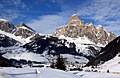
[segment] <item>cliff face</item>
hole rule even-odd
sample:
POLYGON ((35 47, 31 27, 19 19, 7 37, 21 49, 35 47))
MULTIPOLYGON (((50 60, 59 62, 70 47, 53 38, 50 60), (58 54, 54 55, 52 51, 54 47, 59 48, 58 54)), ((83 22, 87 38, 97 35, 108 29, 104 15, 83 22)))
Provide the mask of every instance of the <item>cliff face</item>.
POLYGON ((59 37, 57 36, 63 35, 67 37, 75 38, 79 37, 83 37, 86 36, 87 37, 92 41, 97 44, 107 45, 105 44, 107 44, 114 39, 115 39, 116 35, 115 37, 115 33, 114 35, 113 33, 106 30, 102 27, 100 26, 95 26, 91 23, 87 24, 84 24, 84 21, 80 20, 77 15, 74 15, 70 17, 70 20, 66 26, 59 28, 53 33, 53 35, 59 37))

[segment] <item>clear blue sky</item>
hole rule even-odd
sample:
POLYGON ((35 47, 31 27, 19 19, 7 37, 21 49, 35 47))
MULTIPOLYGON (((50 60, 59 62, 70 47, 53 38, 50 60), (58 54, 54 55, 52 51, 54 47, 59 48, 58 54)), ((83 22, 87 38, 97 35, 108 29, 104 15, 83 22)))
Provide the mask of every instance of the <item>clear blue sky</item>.
POLYGON ((71 15, 75 13, 76 14, 78 14, 80 19, 85 21, 85 23, 93 22, 93 24, 98 25, 102 25, 108 30, 113 32, 117 35, 120 35, 120 1, 118 0, 0 0, 0 18, 2 18, 6 19, 10 21, 14 24, 17 24, 23 22, 27 24, 29 26, 35 30, 40 33, 48 34, 53 32, 57 28, 62 25, 68 24, 67 23, 71 15))

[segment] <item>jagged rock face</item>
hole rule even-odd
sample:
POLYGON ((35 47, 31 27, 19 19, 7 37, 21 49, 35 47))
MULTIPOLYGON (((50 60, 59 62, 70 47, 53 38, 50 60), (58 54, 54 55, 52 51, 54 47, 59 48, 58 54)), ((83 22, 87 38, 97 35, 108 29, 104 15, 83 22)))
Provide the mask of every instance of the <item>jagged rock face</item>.
POLYGON ((15 28, 13 24, 12 25, 9 21, 2 19, 0 19, 0 30, 7 32, 12 32, 14 29, 15 28))
POLYGON ((35 31, 33 30, 23 23, 24 24, 19 24, 16 26, 16 30, 14 31, 14 35, 17 36, 22 36, 22 38, 26 38, 31 36, 35 34, 35 31))
POLYGON ((107 44, 114 39, 115 39, 116 36, 112 33, 108 31, 101 27, 92 25, 88 26, 90 25, 86 25, 82 27, 81 31, 79 36, 86 36, 87 37, 92 41, 97 44, 99 43, 103 45, 106 45, 107 44))
POLYGON ((69 24, 65 26, 57 29, 53 35, 59 37, 57 36, 63 35, 67 37, 71 37, 74 38, 86 36, 87 37, 92 41, 97 44, 100 44, 105 45, 109 43, 111 41, 116 38, 115 34, 112 33, 106 30, 102 27, 98 26, 94 26, 92 23, 88 24, 81 24, 77 22, 80 21, 76 15, 73 19, 73 15, 72 17, 68 23, 69 24), (72 20, 72 25, 71 23, 72 20))
POLYGON ((109 60, 113 58, 119 53, 120 53, 120 36, 118 37, 112 41, 107 45, 105 45, 107 46, 102 49, 101 50, 98 56, 87 64, 86 66, 95 65, 97 65, 101 63, 105 63, 104 62, 109 60))
POLYGON ((77 26, 81 26, 85 23, 81 20, 80 20, 76 14, 75 14, 71 16, 70 19, 68 23, 68 27, 70 27, 72 24, 72 26, 77 25, 77 26))

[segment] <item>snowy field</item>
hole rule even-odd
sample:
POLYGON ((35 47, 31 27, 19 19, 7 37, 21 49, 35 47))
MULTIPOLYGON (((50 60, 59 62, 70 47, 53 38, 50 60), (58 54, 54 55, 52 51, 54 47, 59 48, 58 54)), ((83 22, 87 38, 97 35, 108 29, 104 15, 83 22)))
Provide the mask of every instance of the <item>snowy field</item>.
POLYGON ((71 72, 67 72, 55 69, 47 68, 0 68, 0 78, 24 78, 22 77, 27 78, 120 78, 120 74, 103 73, 88 72, 85 72, 81 71, 83 72, 77 71, 71 72))
POLYGON ((71 72, 78 76, 80 77, 78 78, 120 78, 120 74, 116 74, 108 73, 104 73, 92 72, 87 72, 81 71, 83 72, 76 71, 78 72, 71 72))
POLYGON ((120 58, 119 53, 117 56, 110 60, 101 65, 100 66, 101 69, 102 67, 101 71, 104 72, 104 71, 109 69, 110 72, 118 72, 120 75, 120 58))

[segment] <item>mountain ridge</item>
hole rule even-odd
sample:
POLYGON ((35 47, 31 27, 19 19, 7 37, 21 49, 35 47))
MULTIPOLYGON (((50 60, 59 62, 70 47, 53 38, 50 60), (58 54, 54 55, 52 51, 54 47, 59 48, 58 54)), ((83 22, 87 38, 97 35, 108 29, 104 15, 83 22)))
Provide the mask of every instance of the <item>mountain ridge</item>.
POLYGON ((36 31, 34 30, 23 23, 19 24, 18 24, 15 26, 7 20, 4 19, 0 19, 0 33, 14 39, 19 42, 23 44, 30 42, 32 37, 33 37, 38 33, 34 32, 36 31))
POLYGON ((97 44, 100 44, 105 45, 109 43, 111 41, 116 38, 116 35, 111 32, 108 31, 103 28, 104 27, 99 26, 95 26, 91 23, 84 24, 84 21, 79 19, 77 15, 72 15, 74 16, 71 16, 69 21, 67 25, 64 26, 57 29, 56 30, 53 34, 53 36, 59 37, 60 35, 64 35, 65 37, 69 37, 74 38, 86 36, 87 37, 92 41, 97 44))
MULTIPOLYGON (((95 26, 91 23, 87 24, 84 24, 84 21, 79 19, 77 15, 72 15, 74 16, 70 17, 70 20, 67 25, 57 29, 53 35, 40 35, 35 31, 23 23, 22 24, 18 24, 16 27, 12 27, 12 24, 9 24, 9 21, 6 21, 2 20, 2 23, 0 23, 1 28, 4 24, 5 27, 7 23, 7 27, 3 29, 5 29, 5 31, 2 29, 0 29, 0 33, 3 34, 20 42, 20 47, 18 46, 12 49, 8 50, 8 53, 5 54, 5 57, 10 59, 11 58, 18 58, 22 57, 18 54, 24 55, 26 54, 30 54, 30 58, 31 57, 37 54, 41 55, 39 56, 45 59, 49 59, 47 62, 52 59, 53 60, 55 60, 55 56, 59 54, 61 54, 65 57, 62 58, 66 59, 66 64, 68 61, 75 63, 75 64, 80 63, 81 59, 84 58, 88 60, 84 63, 87 63, 89 59, 89 61, 90 61, 97 58, 102 52, 100 51, 102 47, 106 45, 110 42, 116 38, 116 37, 113 33, 109 32, 102 27, 100 26, 95 26), (6 30, 9 30, 9 31, 6 32, 6 30), (5 25, 4 23, 5 21, 5 25), (10 28, 11 28, 10 30, 9 29, 10 28), (13 52, 13 56, 12 54, 13 52), (73 60, 74 58, 74 62, 73 60), (11 30, 12 29, 12 32, 11 30), (14 54, 15 53, 17 54, 14 54)), ((33 60, 37 59, 35 58, 36 59, 31 59, 33 60)), ((27 60, 27 58, 24 59, 27 60)), ((4 50, 3 52, 5 52, 4 50)), ((38 62, 38 59, 37 60, 38 62)))

